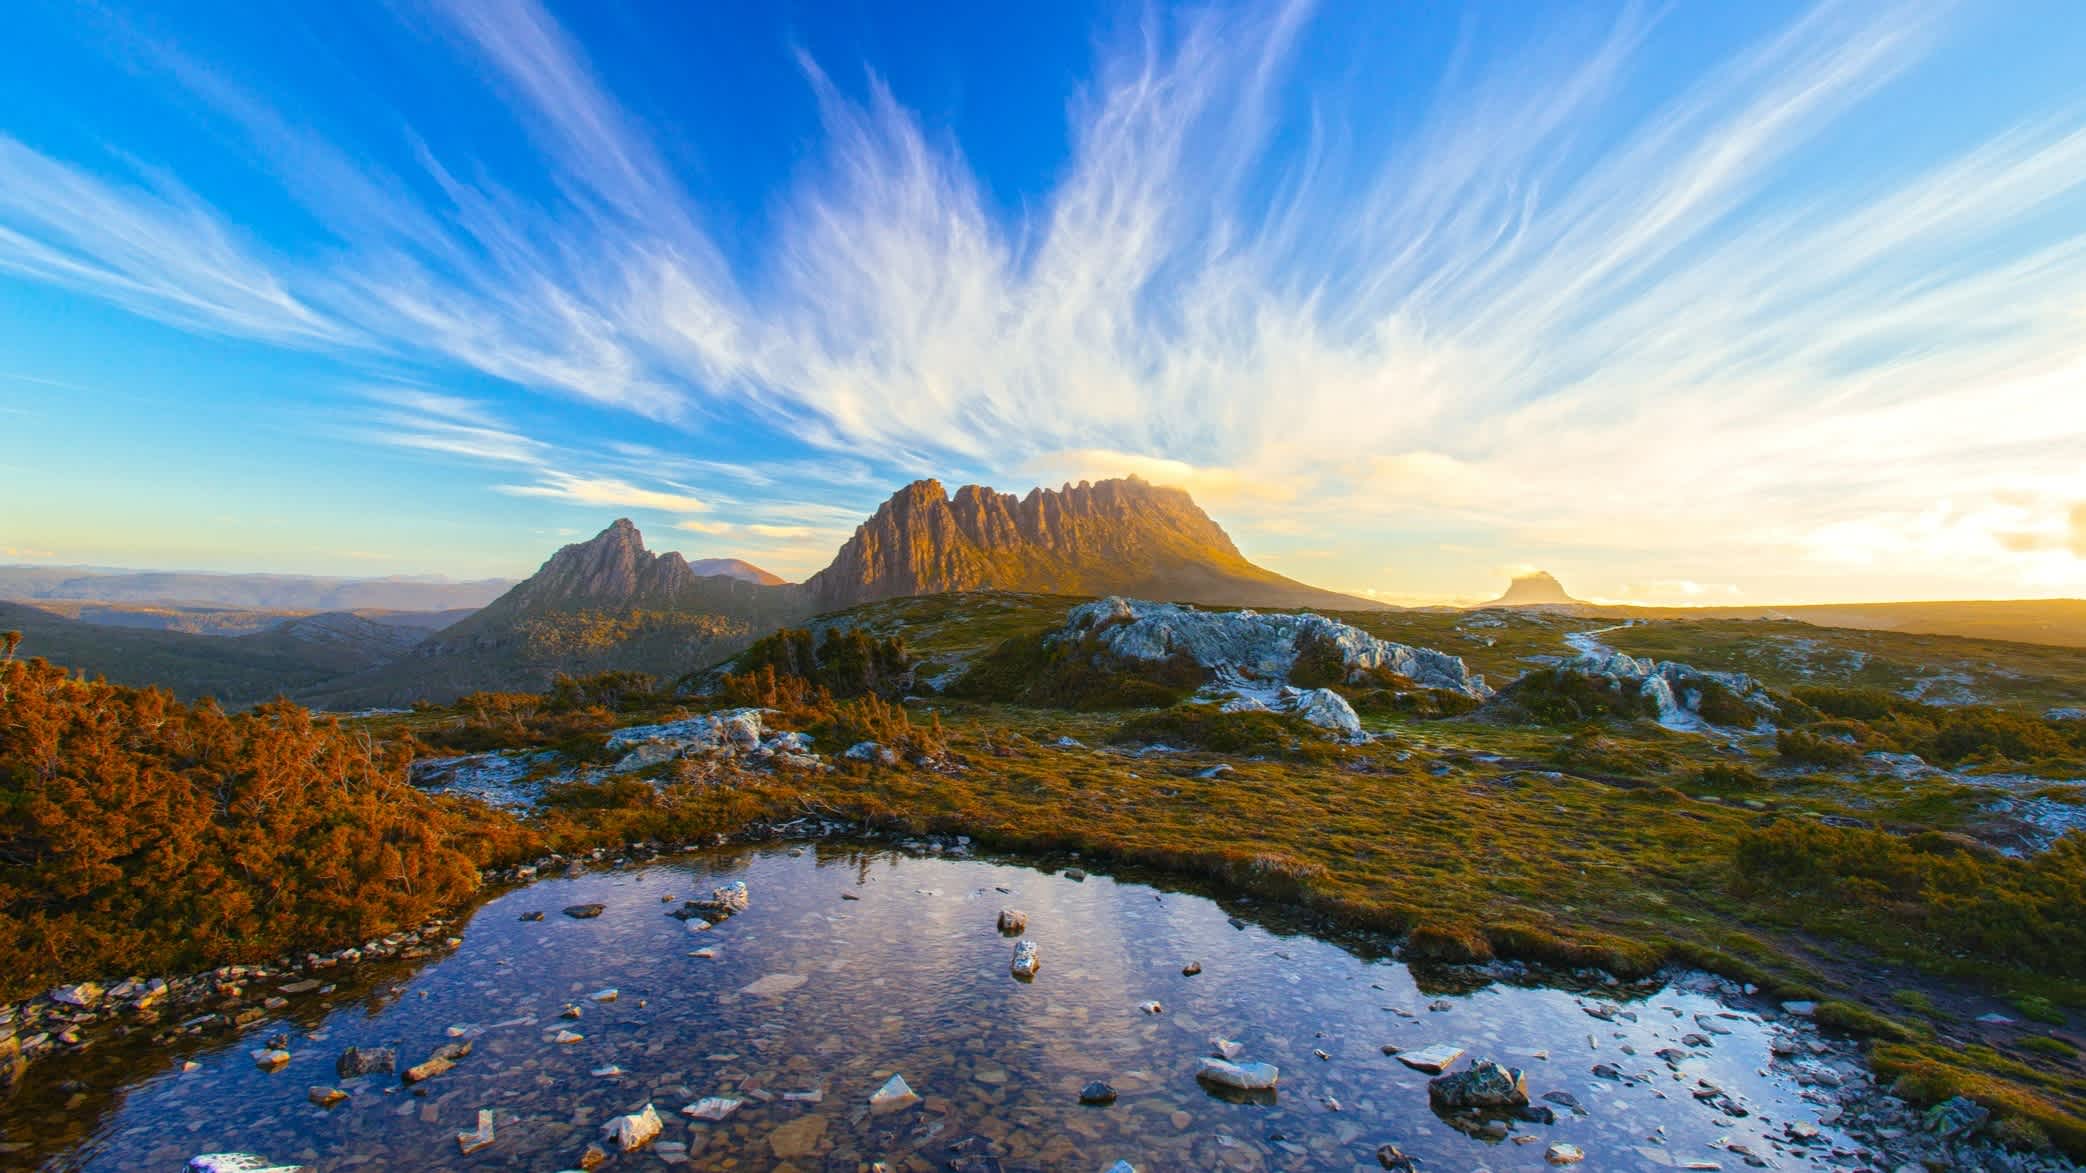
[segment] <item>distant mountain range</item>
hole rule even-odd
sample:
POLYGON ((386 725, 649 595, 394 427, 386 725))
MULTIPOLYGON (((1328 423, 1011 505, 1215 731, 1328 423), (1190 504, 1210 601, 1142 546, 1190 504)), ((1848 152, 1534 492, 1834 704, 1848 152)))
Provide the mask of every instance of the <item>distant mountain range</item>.
MULTIPOLYGON (((320 707, 343 709, 448 699, 473 690, 540 690, 559 672, 641 671, 669 680, 727 659, 766 632, 824 613, 893 597, 986 589, 1074 596, 1118 595, 1214 605, 1347 611, 1381 610, 1385 605, 1296 582, 1252 563, 1186 492, 1131 477, 1013 495, 970 484, 950 495, 938 481, 924 479, 899 490, 859 527, 824 570, 795 585, 739 559, 687 560, 677 553, 652 553, 628 519, 556 552, 526 580, 460 583, 403 578, 364 580, 0 566, 0 608, 0 626, 25 631, 24 655, 38 655, 124 683, 166 685, 184 696, 214 695, 229 704, 250 703, 283 692, 320 707)), ((2086 646, 2086 602, 1922 604, 1778 608, 1652 609, 1590 604, 1573 599, 1553 576, 1538 572, 1518 577, 1491 606, 1545 608, 1573 614, 1761 617, 2086 646)))
POLYGON ((10 566, 0 566, 0 598, 20 601, 71 600, 301 612, 381 610, 394 611, 445 611, 481 608, 511 587, 513 580, 491 579, 459 582, 422 577, 344 578, 291 575, 152 571, 88 567, 10 566))

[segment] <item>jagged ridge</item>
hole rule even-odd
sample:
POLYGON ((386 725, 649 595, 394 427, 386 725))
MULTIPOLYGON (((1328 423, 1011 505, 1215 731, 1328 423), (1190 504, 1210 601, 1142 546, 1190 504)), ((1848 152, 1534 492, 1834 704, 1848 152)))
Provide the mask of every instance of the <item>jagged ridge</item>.
POLYGON ((952 497, 936 479, 916 481, 888 499, 805 587, 820 609, 835 609, 892 597, 952 591, 991 589, 1082 595, 1122 594, 1182 601, 1268 606, 1373 607, 1368 601, 1307 586, 1252 564, 1183 489, 1155 486, 1131 476, 1051 490, 1038 488, 1019 498, 977 485, 964 485, 952 497))

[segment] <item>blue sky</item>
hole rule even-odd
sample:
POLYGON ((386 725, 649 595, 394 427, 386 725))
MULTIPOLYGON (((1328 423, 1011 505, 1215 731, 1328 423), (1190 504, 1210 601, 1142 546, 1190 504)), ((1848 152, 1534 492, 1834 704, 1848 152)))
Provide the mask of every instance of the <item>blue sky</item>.
POLYGON ((1402 601, 1484 597, 1515 567, 1545 566, 1584 596, 1673 603, 2082 594, 2086 574, 2086 26, 2071 3, 1584 6, 1351 4, 1194 7, 413 3, 280 6, 28 3, 10 7, 0 82, 0 559, 336 573, 526 574, 552 547, 629 514, 656 548, 744 556, 792 577, 811 572, 894 487, 920 475, 1010 489, 1132 472, 1189 487, 1253 557, 1300 579, 1402 601))

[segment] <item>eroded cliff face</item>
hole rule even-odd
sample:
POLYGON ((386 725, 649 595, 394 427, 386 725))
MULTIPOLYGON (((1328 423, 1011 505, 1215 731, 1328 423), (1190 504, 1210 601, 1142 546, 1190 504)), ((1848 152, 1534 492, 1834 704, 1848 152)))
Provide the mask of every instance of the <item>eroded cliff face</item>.
POLYGON ((1224 531, 1183 490, 1152 485, 1135 477, 1029 491, 1023 498, 968 484, 951 496, 937 480, 909 484, 883 504, 841 549, 831 565, 805 584, 820 609, 834 609, 885 598, 954 590, 995 589, 1071 594, 1133 593, 1180 600, 1275 605, 1367 605, 1359 601, 1301 585, 1246 561, 1224 531))

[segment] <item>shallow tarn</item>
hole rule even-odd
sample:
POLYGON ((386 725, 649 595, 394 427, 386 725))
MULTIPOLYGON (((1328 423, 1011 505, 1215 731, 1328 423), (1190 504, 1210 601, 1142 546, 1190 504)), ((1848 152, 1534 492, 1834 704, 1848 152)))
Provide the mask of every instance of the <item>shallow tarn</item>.
POLYGON ((1855 1147, 1818 1121, 1826 1106, 1806 1100, 1796 1075, 1802 1032, 1712 996, 1723 984, 1696 974, 1659 986, 1572 991, 1495 983, 1464 993, 1425 992, 1405 966, 1235 920, 1205 897, 1003 863, 827 845, 710 853, 538 882, 491 899, 472 915, 457 951, 296 1019, 278 1018, 131 1074, 121 1099, 82 1142, 58 1152, 36 1142, 31 1102, 0 1107, 0 1132, 30 1147, 0 1160, 67 1169, 178 1169, 194 1154, 232 1150, 323 1168, 577 1168, 610 1119, 654 1104, 666 1128, 647 1149, 612 1156, 606 1168, 741 1168, 1102 1169, 1121 1158, 1139 1169, 1378 1169, 1378 1146, 1394 1144, 1432 1170, 1545 1168, 1550 1144, 1576 1145, 1589 1169, 1742 1168, 1752 1160, 1797 1167, 1855 1147), (1529 1097, 1557 1119, 1460 1130, 1429 1108, 1428 1076, 1383 1051, 1386 1044, 1408 1051, 1445 1043, 1467 1052, 1449 1071, 1486 1058, 1525 1070, 1529 1097), (453 1069, 410 1087, 395 1074, 339 1079, 334 1064, 345 1047, 396 1047, 401 1070, 461 1036, 474 1045, 453 1069), (1280 1067, 1277 1092, 1223 1096, 1194 1078, 1214 1036, 1242 1043, 1241 1060, 1280 1067), (732 880, 749 885, 751 908, 702 932, 666 914, 732 880), (1009 974, 1015 943, 995 927, 1002 906, 1024 910, 1042 965, 1032 983, 1009 974), (872 1113, 869 1099, 896 1074, 921 1098, 898 1111, 872 1113), (720 1122, 693 1121, 681 1110, 711 1096, 744 1101, 720 1122), (456 1134, 475 1128, 481 1108, 493 1112, 493 1143, 464 1156, 456 1134), (266 1072, 251 1053, 287 1031, 289 1063, 266 1072), (1082 1105, 1081 1089, 1097 1079, 1113 1086, 1113 1104, 1082 1105), (307 1098, 315 1084, 348 1093, 330 1109, 307 1098), (575 920, 561 908, 602 903, 600 916, 575 920))

